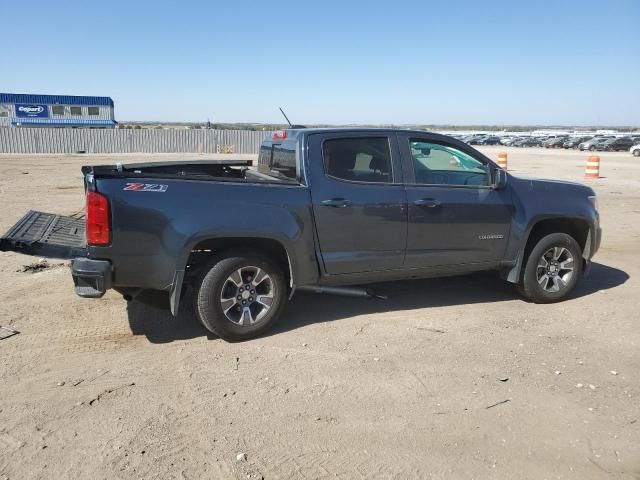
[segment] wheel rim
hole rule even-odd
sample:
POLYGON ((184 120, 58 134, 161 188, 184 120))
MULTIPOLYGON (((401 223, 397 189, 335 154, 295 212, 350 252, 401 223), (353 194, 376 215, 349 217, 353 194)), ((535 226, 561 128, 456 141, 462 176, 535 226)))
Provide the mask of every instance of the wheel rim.
POLYGON ((542 289, 547 292, 554 293, 566 288, 573 276, 574 272, 574 258, 570 251, 564 247, 552 247, 541 256, 537 266, 536 273, 537 280, 542 289))
POLYGON ((275 286, 271 277, 261 268, 254 266, 246 266, 236 270, 224 281, 220 296, 220 304, 226 318, 231 322, 240 326, 250 326, 262 321, 273 306, 275 290, 275 286))

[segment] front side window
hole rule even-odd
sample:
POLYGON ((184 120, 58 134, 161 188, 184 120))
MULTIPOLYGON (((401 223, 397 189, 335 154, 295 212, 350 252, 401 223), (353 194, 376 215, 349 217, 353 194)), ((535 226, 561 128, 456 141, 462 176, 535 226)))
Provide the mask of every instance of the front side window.
POLYGON ((391 156, 388 137, 360 137, 358 138, 343 138, 326 140, 323 145, 323 155, 326 174, 337 179, 350 181, 374 183, 392 183, 391 156))
POLYGON ((98 116, 99 114, 99 108, 97 107, 88 107, 88 115, 91 116, 98 116))
POLYGON ((415 184, 466 186, 489 186, 489 170, 488 166, 466 153, 451 146, 433 143, 418 139, 410 139, 410 147, 415 176, 415 184))
POLYGON ((77 107, 73 106, 71 107, 70 108, 70 114, 73 115, 82 115, 82 107, 77 107))
POLYGON ((64 115, 65 111, 65 110, 64 106, 60 105, 55 105, 51 107, 53 116, 54 115, 64 115))

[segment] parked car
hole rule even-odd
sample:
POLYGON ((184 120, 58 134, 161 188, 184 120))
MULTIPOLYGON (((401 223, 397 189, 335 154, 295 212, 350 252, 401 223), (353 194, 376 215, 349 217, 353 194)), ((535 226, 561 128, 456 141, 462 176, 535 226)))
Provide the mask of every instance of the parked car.
POLYGON ((640 144, 637 144, 630 148, 630 153, 634 154, 633 155, 633 156, 640 157, 640 144))
POLYGON ((520 140, 513 144, 513 146, 520 147, 538 147, 542 144, 541 140, 535 137, 528 137, 520 140))
POLYGON ((478 145, 488 136, 484 135, 475 135, 471 136, 466 143, 468 143, 470 145, 478 145))
POLYGON ((503 145, 508 146, 514 141, 520 137, 514 136, 506 136, 504 137, 500 137, 500 143, 503 145))
POLYGON ((470 144, 471 141, 474 140, 480 136, 476 135, 466 135, 461 138, 461 141, 466 142, 464 143, 470 144))
POLYGON ((514 146, 514 144, 522 140, 524 138, 522 137, 512 137, 502 142, 504 146, 514 146))
POLYGON ((86 194, 86 219, 30 211, 0 241, 0 248, 45 257, 71 258, 75 292, 82 297, 96 298, 113 288, 127 300, 144 297, 146 291, 161 292, 171 313, 177 315, 187 288, 191 289, 195 314, 204 327, 230 342, 258 336, 274 325, 293 293, 303 291, 365 297, 376 296, 372 291, 350 285, 495 270, 532 302, 547 303, 565 299, 588 268, 600 244, 601 232, 595 192, 589 187, 575 183, 514 177, 476 149, 444 135, 396 129, 313 129, 279 131, 263 142, 255 170, 245 161, 192 161, 86 166, 82 168, 86 194))
POLYGON ((629 137, 621 137, 617 138, 613 138, 601 143, 595 144, 595 150, 602 151, 623 151, 627 150, 633 146, 634 144, 633 140, 629 137))
POLYGON ((511 139, 515 137, 507 136, 501 136, 503 137, 499 137, 499 140, 501 145, 504 145, 511 139))
POLYGON ((563 145, 567 138, 567 137, 562 136, 558 136, 547 140, 543 142, 543 146, 546 148, 562 148, 563 145))
POLYGON ((596 149, 598 144, 603 143, 609 140, 611 138, 609 137, 595 137, 591 139, 584 142, 580 143, 578 147, 580 151, 586 151, 584 150, 595 151, 596 149))
POLYGON ((568 149, 572 148, 573 149, 577 149, 580 143, 585 142, 594 137, 588 136, 584 136, 580 137, 573 137, 566 139, 564 143, 563 144, 563 148, 568 149))
POLYGON ((495 136, 488 136, 483 138, 476 144, 481 145, 499 145, 501 144, 500 139, 499 137, 495 136))

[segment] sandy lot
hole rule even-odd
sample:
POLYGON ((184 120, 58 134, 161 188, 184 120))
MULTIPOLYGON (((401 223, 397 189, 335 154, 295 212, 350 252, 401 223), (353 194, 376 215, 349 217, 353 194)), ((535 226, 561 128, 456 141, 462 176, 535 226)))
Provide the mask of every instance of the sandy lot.
MULTIPOLYGON (((271 478, 383 478, 640 479, 640 255, 640 160, 627 153, 602 153, 602 179, 591 182, 600 197, 604 240, 590 276, 582 281, 570 300, 555 305, 535 305, 520 299, 512 287, 491 274, 380 285, 379 289, 391 298, 385 302, 299 294, 291 302, 276 331, 264 338, 233 345, 209 336, 186 308, 176 320, 166 312, 123 300, 114 292, 97 301, 75 297, 68 269, 64 264, 33 274, 18 271, 35 259, 12 253, 0 253, 0 324, 20 330, 20 334, 0 341, 0 479, 271 478), (240 452, 247 454, 246 462, 235 460, 240 452)), ((83 209, 81 164, 140 160, 143 156, 84 156, 0 156, 0 230, 5 231, 30 208, 69 214, 83 209)), ((491 156, 506 149, 513 173, 582 181, 585 153, 486 147, 491 156)))

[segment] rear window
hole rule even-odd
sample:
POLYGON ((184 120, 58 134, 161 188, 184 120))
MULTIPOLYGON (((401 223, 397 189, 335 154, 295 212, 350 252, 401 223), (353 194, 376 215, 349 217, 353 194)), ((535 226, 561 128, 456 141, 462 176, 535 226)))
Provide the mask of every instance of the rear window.
POLYGON ((285 180, 295 182, 297 181, 296 153, 297 141, 295 137, 281 142, 264 141, 261 146, 258 159, 258 172, 262 174, 267 175, 279 180, 285 180))

